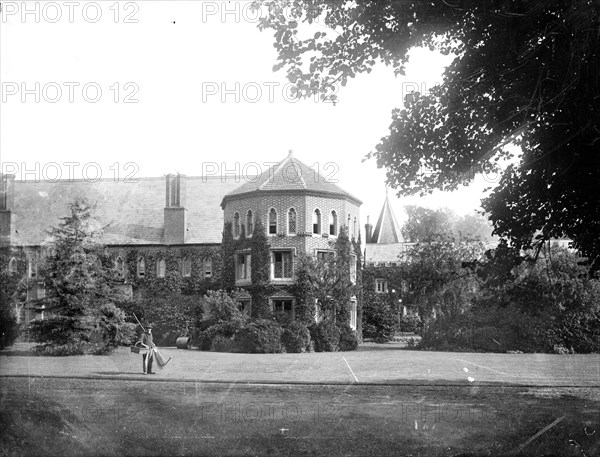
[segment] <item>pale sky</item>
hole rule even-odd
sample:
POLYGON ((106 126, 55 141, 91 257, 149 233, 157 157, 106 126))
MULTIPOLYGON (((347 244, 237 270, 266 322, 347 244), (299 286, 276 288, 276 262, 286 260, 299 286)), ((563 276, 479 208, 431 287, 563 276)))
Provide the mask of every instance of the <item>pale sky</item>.
MULTIPOLYGON (((283 72, 272 73, 276 58, 271 32, 259 32, 245 2, 140 1, 114 2, 27 2, 30 13, 23 16, 23 2, 4 2, 0 28, 0 75, 2 95, 0 118, 0 159, 3 171, 16 173, 18 179, 81 178, 84 166, 88 177, 114 178, 160 176, 173 171, 197 177, 207 170, 217 174, 225 171, 254 173, 255 165, 282 160, 291 148, 298 159, 319 169, 323 175, 339 180, 339 185, 362 200, 361 217, 363 225, 368 214, 375 221, 385 197, 384 170, 378 170, 373 160, 360 163, 388 131, 392 109, 402 106, 403 96, 413 88, 426 89, 441 81, 441 72, 450 59, 421 48, 412 52, 406 76, 395 78, 391 69, 379 64, 371 74, 359 76, 337 92, 339 104, 291 99, 283 72), (224 5, 230 12, 223 17, 224 5)), ((412 203, 430 207, 447 206, 462 215, 478 208, 486 182, 479 178, 474 186, 449 194, 438 192, 426 198, 390 196, 400 224, 405 220, 401 206, 412 203)))

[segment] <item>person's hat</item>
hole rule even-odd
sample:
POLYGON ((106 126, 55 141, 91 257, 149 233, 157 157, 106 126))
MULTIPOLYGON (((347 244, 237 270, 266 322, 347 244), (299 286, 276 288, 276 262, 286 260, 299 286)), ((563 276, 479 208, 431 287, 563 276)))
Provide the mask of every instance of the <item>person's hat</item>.
POLYGON ((148 324, 144 327, 147 329, 151 329, 153 328, 152 324, 148 324))

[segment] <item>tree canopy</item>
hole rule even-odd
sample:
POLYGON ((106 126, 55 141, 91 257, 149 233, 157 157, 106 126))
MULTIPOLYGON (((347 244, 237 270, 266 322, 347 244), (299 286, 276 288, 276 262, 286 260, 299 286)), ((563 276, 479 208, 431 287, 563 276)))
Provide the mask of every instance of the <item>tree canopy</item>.
POLYGON ((600 264, 600 194, 597 179, 600 173, 600 3, 594 0, 430 0, 426 1, 364 0, 325 2, 306 0, 279 2, 268 1, 259 3, 270 12, 259 22, 259 29, 273 29, 278 58, 275 70, 284 69, 301 97, 317 94, 327 98, 337 84, 344 85, 359 73, 368 73, 379 61, 391 66, 397 74, 403 74, 410 48, 424 46, 455 57, 444 72, 442 83, 425 94, 414 93, 406 97, 403 108, 393 110, 389 134, 367 155, 387 170, 387 184, 403 195, 430 193, 436 189, 448 191, 470 182, 476 173, 502 173, 499 184, 483 202, 498 235, 509 238, 516 248, 531 248, 538 242, 556 237, 568 237, 590 259, 600 264), (518 162, 502 170, 501 159, 512 159, 513 149, 502 147, 511 142, 522 149, 518 162), (314 35, 302 38, 300 22, 324 25, 314 35))

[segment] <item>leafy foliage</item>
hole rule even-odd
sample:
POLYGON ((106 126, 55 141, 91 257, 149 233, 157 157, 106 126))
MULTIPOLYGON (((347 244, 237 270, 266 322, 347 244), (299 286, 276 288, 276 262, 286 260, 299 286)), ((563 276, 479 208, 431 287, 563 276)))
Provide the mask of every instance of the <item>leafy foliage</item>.
POLYGON ((281 353, 283 349, 281 339, 283 330, 281 326, 272 320, 264 319, 258 319, 250 322, 246 327, 242 329, 236 334, 235 339, 238 346, 242 352, 255 353, 281 353))
POLYGON ((600 6, 593 0, 507 2, 503 0, 469 0, 418 2, 390 1, 318 2, 298 0, 291 9, 283 2, 261 2, 270 12, 257 23, 260 29, 273 29, 278 58, 274 70, 285 69, 299 96, 318 94, 327 99, 338 83, 344 84, 359 73, 369 73, 379 61, 391 66, 397 74, 403 74, 410 48, 424 46, 455 57, 443 74, 443 83, 424 94, 409 94, 404 101, 404 108, 393 110, 390 132, 368 156, 376 159, 378 166, 387 168, 387 183, 404 195, 454 189, 471 181, 476 173, 503 174, 499 185, 483 203, 499 235, 510 238, 517 248, 530 248, 536 241, 566 236, 594 263, 600 257, 600 201, 597 197, 597 177, 600 173, 600 102, 599 49, 600 6), (318 22, 336 32, 319 32, 303 37, 299 22, 318 22), (513 160, 513 149, 502 147, 510 141, 522 149, 518 163, 502 171, 500 164, 503 159, 513 160))
POLYGON ((358 345, 358 340, 356 332, 347 324, 344 324, 339 327, 340 331, 339 344, 339 351, 353 351, 357 349, 358 345))
POLYGON ((23 253, 4 246, 0 251, 0 350, 12 345, 19 335, 20 329, 18 318, 18 314, 24 303, 26 296, 25 290, 27 282, 26 273, 26 262, 23 253), (16 264, 16 271, 13 272, 9 271, 9 263, 14 257, 16 264))
POLYGON ((287 353, 298 353, 307 352, 309 348, 311 340, 309 331, 306 325, 298 321, 294 321, 284 327, 281 339, 287 353))
POLYGON ((125 322, 123 313, 114 308, 114 303, 124 298, 117 285, 118 281, 107 253, 98 240, 101 234, 98 223, 93 217, 94 207, 84 199, 76 199, 69 207, 70 215, 64 217, 58 227, 52 229, 51 255, 47 257, 44 272, 48 297, 41 300, 50 315, 44 319, 36 319, 31 322, 28 329, 31 339, 42 344, 36 349, 57 355, 74 354, 89 352, 104 353, 121 344, 128 344, 133 336, 134 326, 125 322), (95 341, 91 340, 92 335, 100 335, 95 341))
POLYGON ((252 316, 258 318, 262 318, 266 317, 269 311, 269 306, 268 293, 270 278, 270 259, 269 246, 265 230, 259 217, 255 222, 251 242, 250 240, 251 258, 251 284, 249 291, 252 297, 252 316))
POLYGON ((337 352, 340 347, 340 331, 339 327, 329 320, 323 320, 314 324, 309 327, 311 338, 314 343, 315 352, 337 352))
POLYGON ((233 237, 232 226, 231 222, 225 222, 224 227, 223 236, 221 248, 222 252, 222 262, 221 287, 225 290, 232 290, 235 286, 235 266, 234 259, 235 243, 233 237))

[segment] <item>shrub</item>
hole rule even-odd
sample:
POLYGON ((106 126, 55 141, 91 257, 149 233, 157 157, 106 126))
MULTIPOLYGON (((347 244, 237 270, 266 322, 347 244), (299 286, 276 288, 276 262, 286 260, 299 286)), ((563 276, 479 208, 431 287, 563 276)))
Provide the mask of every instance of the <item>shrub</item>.
MULTIPOLYGON (((198 332, 196 336, 199 349, 205 351, 211 350, 214 339, 218 336, 226 338, 232 338, 246 326, 246 321, 241 319, 236 319, 229 321, 221 321, 214 324, 205 329, 198 332)), ((214 322, 213 320, 208 322, 214 322)))
POLYGON ((19 326, 14 311, 8 305, 8 299, 5 303, 4 299, 0 305, 0 349, 3 349, 12 345, 18 336, 19 332, 19 326))
POLYGON ((307 327, 300 322, 294 321, 286 326, 283 331, 281 339, 287 353, 295 353, 308 352, 311 340, 310 333, 307 327))
POLYGON ((247 326, 236 333, 235 338, 238 347, 241 352, 254 353, 278 353, 282 352, 281 335, 282 337, 282 327, 277 323, 271 320, 259 319, 250 322, 247 326))
POLYGON ((390 305, 386 299, 377 297, 364 307, 363 322, 363 333, 364 337, 372 339, 378 342, 387 342, 392 340, 395 332, 398 327, 398 317, 397 313, 390 305))
POLYGON ((316 352, 337 352, 339 349, 340 335, 340 331, 337 326, 329 321, 324 320, 309 327, 311 338, 314 343, 314 348, 316 352))
POLYGON ((339 341, 339 351, 353 351, 357 349, 358 345, 358 339, 356 333, 347 323, 339 327, 340 332, 339 341))
POLYGON ((213 339, 210 348, 211 351, 218 352, 236 352, 236 344, 233 338, 224 336, 218 333, 213 339))
POLYGON ((415 333, 419 331, 422 327, 422 322, 420 316, 417 314, 408 314, 400 318, 399 329, 402 332, 411 332, 415 333))

